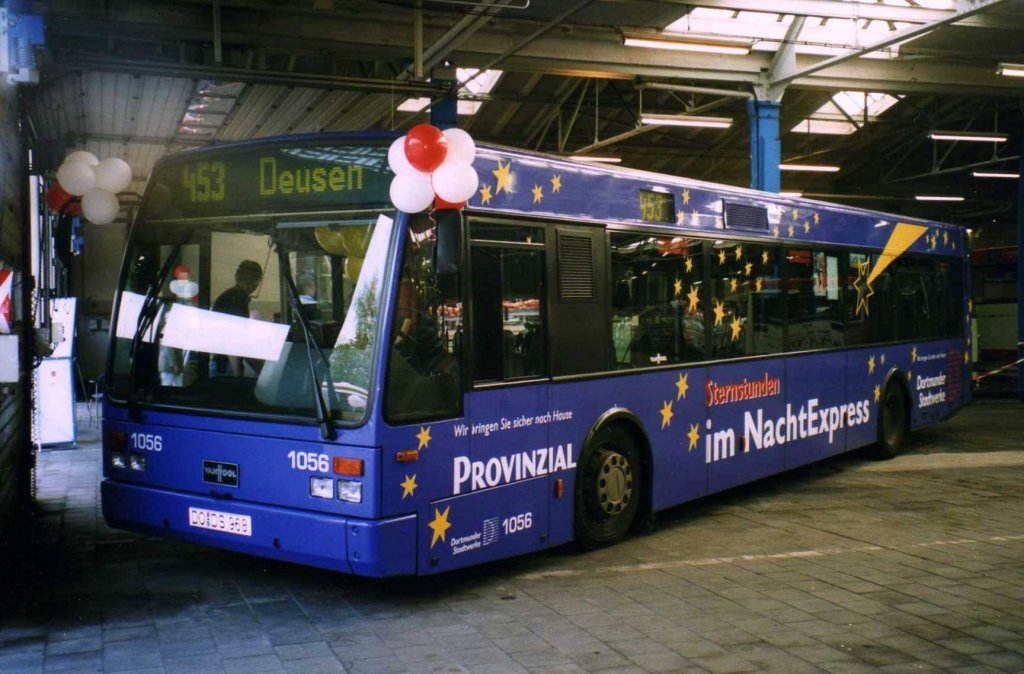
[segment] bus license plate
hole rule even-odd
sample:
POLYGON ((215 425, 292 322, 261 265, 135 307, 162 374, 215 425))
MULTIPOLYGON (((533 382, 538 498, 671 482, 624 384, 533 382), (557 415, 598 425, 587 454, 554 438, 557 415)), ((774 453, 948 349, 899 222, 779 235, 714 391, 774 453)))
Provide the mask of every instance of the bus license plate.
POLYGON ((189 507, 189 525, 193 527, 233 534, 243 536, 252 536, 251 516, 235 514, 205 509, 189 507))

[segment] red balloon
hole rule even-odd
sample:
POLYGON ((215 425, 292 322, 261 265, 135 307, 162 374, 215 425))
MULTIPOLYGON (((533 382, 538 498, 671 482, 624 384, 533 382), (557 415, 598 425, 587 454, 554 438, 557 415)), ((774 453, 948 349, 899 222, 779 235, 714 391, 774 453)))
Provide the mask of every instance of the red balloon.
POLYGON ((412 128, 406 136, 404 146, 406 158, 415 169, 425 173, 430 173, 443 162, 447 154, 447 140, 439 128, 427 124, 421 124, 412 128))
POLYGON ((461 210, 466 206, 467 202, 465 201, 456 203, 448 202, 435 195, 434 210, 461 210))
POLYGON ((60 184, 55 181, 48 189, 45 196, 45 200, 48 207, 55 212, 60 213, 74 197, 60 186, 60 184))

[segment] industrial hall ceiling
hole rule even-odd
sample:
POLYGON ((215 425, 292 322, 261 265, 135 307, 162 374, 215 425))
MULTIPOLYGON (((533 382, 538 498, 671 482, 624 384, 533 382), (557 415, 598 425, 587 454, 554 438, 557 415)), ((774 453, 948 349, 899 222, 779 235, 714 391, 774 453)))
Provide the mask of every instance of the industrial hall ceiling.
POLYGON ((28 122, 46 169, 55 169, 65 151, 76 148, 127 159, 136 175, 131 191, 140 194, 155 161, 167 152, 271 135, 339 130, 402 129, 429 119, 429 106, 459 86, 459 124, 479 141, 556 153, 615 156, 626 166, 736 185, 750 186, 749 101, 779 100, 782 163, 839 167, 831 172, 783 171, 781 188, 815 198, 972 226, 992 242, 1015 241, 1021 148, 1024 144, 1024 77, 1012 77, 1014 63, 1024 70, 1024 0, 474 0, 47 0, 31 7, 45 17, 46 43, 39 60, 40 81, 27 90, 28 122), (649 114, 717 120, 719 129, 643 123, 649 114), (935 131, 968 132, 961 140, 932 139, 935 131), (963 197, 955 202, 920 201, 921 196, 963 197))

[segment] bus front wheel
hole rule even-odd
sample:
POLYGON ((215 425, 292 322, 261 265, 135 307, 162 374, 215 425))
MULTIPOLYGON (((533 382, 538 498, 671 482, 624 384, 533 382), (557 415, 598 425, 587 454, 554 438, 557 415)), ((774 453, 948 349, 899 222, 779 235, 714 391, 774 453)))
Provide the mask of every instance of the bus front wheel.
POLYGON ((640 455, 633 439, 627 431, 615 426, 602 428, 584 451, 577 469, 575 495, 575 527, 577 540, 586 548, 599 548, 617 542, 629 531, 640 507, 643 477, 640 455))
POLYGON ((890 459, 899 454, 907 440, 909 433, 908 407, 903 387, 894 381, 887 385, 879 403, 879 419, 878 442, 873 453, 874 458, 881 459, 890 459))

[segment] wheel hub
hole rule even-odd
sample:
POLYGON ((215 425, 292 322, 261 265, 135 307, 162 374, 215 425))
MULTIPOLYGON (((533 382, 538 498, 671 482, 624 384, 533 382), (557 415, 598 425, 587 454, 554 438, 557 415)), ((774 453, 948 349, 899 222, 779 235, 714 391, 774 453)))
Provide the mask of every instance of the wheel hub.
POLYGON ((622 512, 628 505, 632 495, 632 470, 627 458, 615 451, 610 451, 600 458, 596 486, 597 504, 606 515, 616 515, 622 512))

